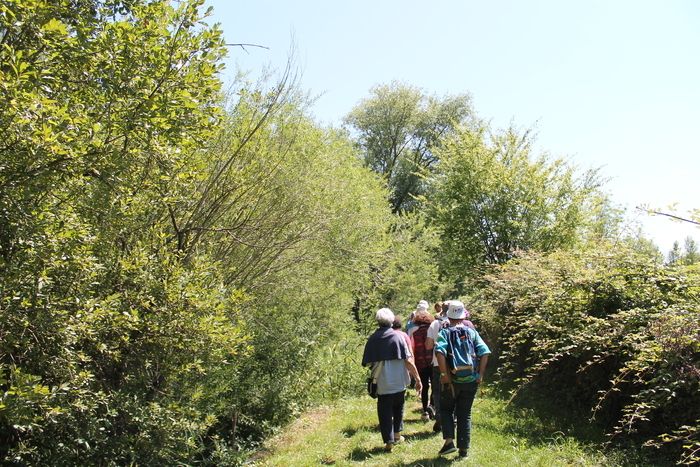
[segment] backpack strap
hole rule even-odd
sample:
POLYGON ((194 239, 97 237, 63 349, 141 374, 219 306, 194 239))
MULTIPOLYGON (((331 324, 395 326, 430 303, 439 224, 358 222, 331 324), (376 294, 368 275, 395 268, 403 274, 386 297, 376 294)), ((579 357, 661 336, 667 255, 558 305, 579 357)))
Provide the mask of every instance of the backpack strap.
MULTIPOLYGON (((448 344, 450 353, 454 352, 454 346, 459 343, 457 339, 459 338, 458 336, 464 333, 466 330, 462 328, 458 327, 448 327, 448 344)), ((472 336, 469 336, 467 331, 467 337, 469 338, 472 336)))
POLYGON ((453 331, 456 329, 447 327, 447 338, 448 350, 447 354, 448 358, 448 368, 451 370, 454 366, 453 357, 454 359, 454 342, 453 344, 454 335, 453 331))

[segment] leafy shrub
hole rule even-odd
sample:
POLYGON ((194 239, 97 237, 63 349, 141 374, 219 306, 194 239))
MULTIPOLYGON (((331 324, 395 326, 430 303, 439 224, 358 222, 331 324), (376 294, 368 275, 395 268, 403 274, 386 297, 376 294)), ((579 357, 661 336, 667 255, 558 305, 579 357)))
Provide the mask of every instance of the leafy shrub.
POLYGON ((203 24, 202 1, 35 2, 11 0, 0 5, 0 138, 0 237, 0 463, 23 465, 234 464, 241 462, 244 451, 315 398, 334 392, 328 384, 355 385, 357 370, 349 365, 350 348, 342 345, 357 340, 348 317, 353 292, 367 279, 368 265, 389 226, 390 213, 381 181, 361 165, 347 137, 318 127, 305 114, 305 103, 287 74, 272 86, 242 84, 228 110, 220 102, 218 72, 224 48, 220 30, 203 24), (326 364, 319 380, 309 377, 326 364))
POLYGON ((485 326, 496 339, 501 364, 498 372, 503 386, 517 392, 529 389, 537 391, 571 408, 591 410, 595 418, 607 425, 611 436, 644 440, 646 446, 662 447, 662 451, 684 463, 692 463, 698 460, 697 428, 700 417, 700 344, 699 277, 696 270, 667 268, 645 256, 618 245, 585 252, 558 252, 547 255, 526 254, 497 269, 488 278, 477 306, 485 318, 485 326))

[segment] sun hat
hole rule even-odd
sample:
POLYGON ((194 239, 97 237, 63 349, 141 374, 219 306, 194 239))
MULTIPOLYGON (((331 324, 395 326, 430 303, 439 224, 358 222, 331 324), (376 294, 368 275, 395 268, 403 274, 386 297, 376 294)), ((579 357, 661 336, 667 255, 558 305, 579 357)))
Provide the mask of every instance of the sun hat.
POLYGON ((461 319, 465 319, 467 314, 466 309, 464 305, 461 301, 455 300, 450 300, 447 312, 447 317, 450 319, 460 320, 461 319))
POLYGON ((429 304, 428 302, 424 300, 420 300, 417 305, 416 307, 416 311, 420 310, 421 309, 426 310, 429 308, 429 304))

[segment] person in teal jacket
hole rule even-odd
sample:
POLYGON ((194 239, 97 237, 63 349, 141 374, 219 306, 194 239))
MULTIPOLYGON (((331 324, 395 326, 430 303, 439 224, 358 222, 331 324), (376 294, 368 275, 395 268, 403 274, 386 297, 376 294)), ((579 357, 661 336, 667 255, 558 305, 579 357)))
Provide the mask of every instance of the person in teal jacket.
POLYGON ((482 381, 488 360, 488 356, 491 352, 476 330, 464 325, 463 321, 468 314, 462 302, 455 300, 449 302, 447 314, 451 326, 441 330, 435 343, 435 350, 440 372, 440 380, 442 387, 440 394, 440 415, 444 444, 438 455, 444 455, 454 452, 459 448, 459 457, 467 457, 471 439, 471 410, 479 385, 482 381), (467 375, 458 377, 448 365, 447 355, 451 352, 449 348, 449 335, 457 328, 464 328, 472 343, 477 359, 474 366, 474 371, 467 375), (455 433, 455 414, 457 421, 457 448, 454 443, 455 433))

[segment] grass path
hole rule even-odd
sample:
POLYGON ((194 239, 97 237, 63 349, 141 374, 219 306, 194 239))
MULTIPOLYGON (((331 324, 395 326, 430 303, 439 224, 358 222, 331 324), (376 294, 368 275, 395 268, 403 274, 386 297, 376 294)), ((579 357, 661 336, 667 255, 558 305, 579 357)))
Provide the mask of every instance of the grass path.
POLYGON ((421 421, 418 401, 414 393, 407 398, 403 434, 407 441, 396 446, 391 453, 384 452, 376 416, 376 401, 366 396, 340 400, 332 405, 313 410, 298 419, 277 436, 270 440, 254 464, 260 466, 301 466, 324 465, 348 466, 352 465, 411 466, 471 465, 478 466, 614 466, 627 465, 620 454, 603 452, 593 444, 584 444, 536 417, 532 412, 523 410, 507 410, 504 402, 480 393, 475 401, 473 413, 472 445, 469 458, 457 460, 455 454, 440 459, 436 454, 442 444, 441 435, 432 432, 432 422, 421 421))

